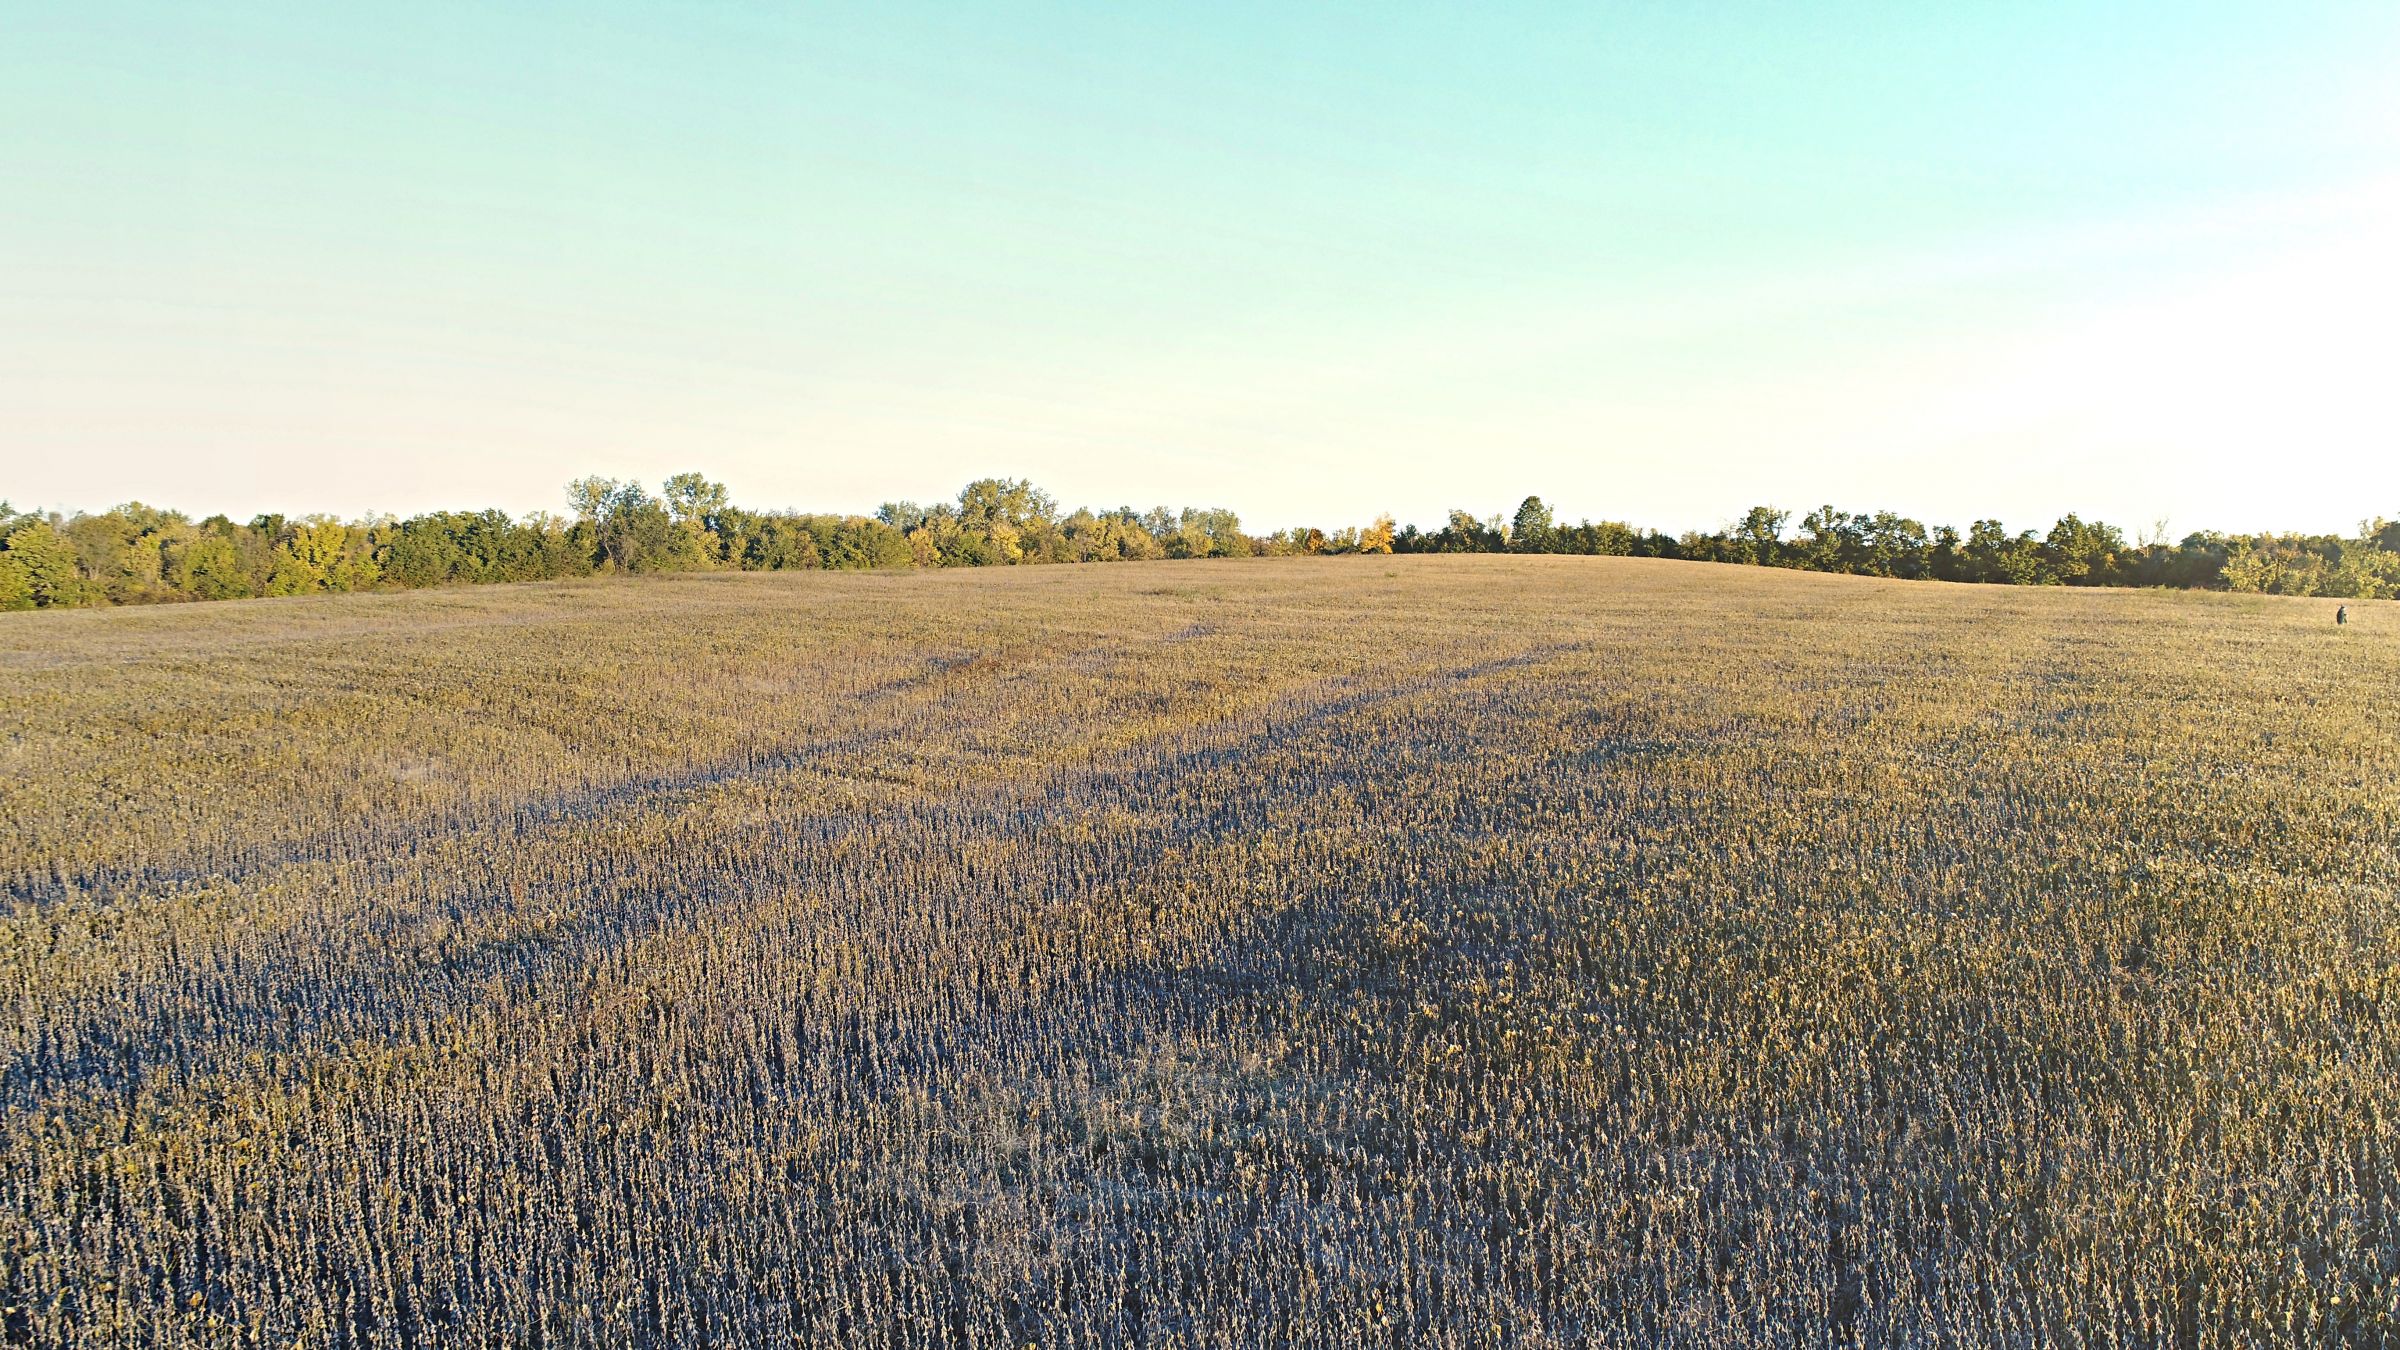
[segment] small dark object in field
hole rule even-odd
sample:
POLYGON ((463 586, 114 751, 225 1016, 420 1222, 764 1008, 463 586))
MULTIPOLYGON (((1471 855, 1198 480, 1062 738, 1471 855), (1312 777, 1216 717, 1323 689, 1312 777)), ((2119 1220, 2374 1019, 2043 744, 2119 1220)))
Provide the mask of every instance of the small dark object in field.
POLYGON ((2347 621, 2347 605, 2337 607, 2335 621, 2337 625, 2346 625, 2347 621))

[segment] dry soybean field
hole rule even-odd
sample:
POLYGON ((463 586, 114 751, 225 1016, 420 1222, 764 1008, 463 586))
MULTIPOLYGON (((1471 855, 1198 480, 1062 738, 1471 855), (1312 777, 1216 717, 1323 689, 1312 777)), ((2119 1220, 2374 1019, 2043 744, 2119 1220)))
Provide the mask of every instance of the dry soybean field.
POLYGON ((716 575, 0 617, 0 1342, 123 1347, 2252 1345, 2400 1342, 2400 607, 2216 595, 1944 586, 1621 559, 1409 557, 866 574, 716 575))

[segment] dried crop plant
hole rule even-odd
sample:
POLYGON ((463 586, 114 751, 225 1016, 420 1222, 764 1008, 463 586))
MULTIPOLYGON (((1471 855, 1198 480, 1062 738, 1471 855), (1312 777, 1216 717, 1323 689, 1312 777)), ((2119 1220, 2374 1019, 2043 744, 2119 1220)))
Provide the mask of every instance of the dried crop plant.
POLYGON ((43 1346, 1300 1346, 2374 1344, 2400 1337, 2400 619, 2369 606, 2339 631, 2310 603, 2217 595, 1967 588, 1610 558, 1360 558, 898 575, 719 575, 0 617, 0 1341, 43 1346))

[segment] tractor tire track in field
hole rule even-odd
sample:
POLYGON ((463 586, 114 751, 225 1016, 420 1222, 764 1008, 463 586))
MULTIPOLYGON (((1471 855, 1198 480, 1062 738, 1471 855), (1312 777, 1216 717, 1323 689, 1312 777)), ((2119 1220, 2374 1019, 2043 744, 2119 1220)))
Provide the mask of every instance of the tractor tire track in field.
MULTIPOLYGON (((1083 770, 1051 773, 1032 785, 970 790, 878 809, 767 817, 733 832, 694 839, 676 823, 725 786, 773 788, 779 777, 838 764, 897 732, 857 738, 740 765, 716 765, 643 783, 618 783, 512 810, 498 826, 453 823, 384 832, 370 848, 312 846, 203 886, 301 886, 338 899, 258 953, 210 947, 205 930, 182 937, 165 978, 126 994, 114 985, 77 1000, 50 989, 22 989, 10 1036, 0 1037, 0 1106, 36 1111, 77 1093, 119 1100, 167 1063, 182 1075, 211 1075, 250 1055, 291 1054, 385 1036, 401 1024, 538 984, 696 912, 774 893, 830 887, 829 867, 813 863, 859 840, 1018 833, 1024 822, 1072 816, 1079 801, 1148 797, 1150 783, 1239 764, 1259 747, 1383 703, 1520 668, 1573 649, 1565 643, 1449 668, 1376 687, 1354 676, 1302 691, 1234 724, 1189 728, 1184 748, 1145 747, 1083 770), (606 889, 522 877, 558 875, 572 868, 518 866, 525 856, 560 857, 589 847, 616 855, 591 871, 606 889), (613 845, 609 837, 620 813, 690 850, 671 859, 613 845), (528 914, 544 916, 528 934, 515 922, 528 914), (696 887, 686 873, 696 867, 711 883, 696 887)), ((1184 822, 1150 843, 1167 849, 1200 825, 1184 822)))

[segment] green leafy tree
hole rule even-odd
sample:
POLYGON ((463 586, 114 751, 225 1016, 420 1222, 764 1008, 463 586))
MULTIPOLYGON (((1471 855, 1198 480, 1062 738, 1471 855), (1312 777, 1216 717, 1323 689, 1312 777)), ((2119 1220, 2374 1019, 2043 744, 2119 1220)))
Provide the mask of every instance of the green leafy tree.
POLYGON ((988 477, 968 484, 958 495, 956 513, 960 536, 952 548, 957 559, 983 563, 1015 563, 1039 559, 1044 551, 1040 546, 1054 530, 1057 512, 1055 500, 1027 480, 988 477))
POLYGON ((347 591, 365 589, 377 580, 381 571, 369 553, 367 533, 327 516, 302 521, 291 527, 276 551, 276 560, 264 593, 270 595, 294 595, 322 591, 347 591))
POLYGON ((1501 551, 1507 543, 1497 517, 1490 523, 1482 521, 1466 510, 1454 508, 1449 511, 1445 527, 1424 538, 1419 551, 1442 553, 1476 553, 1501 551))
POLYGON ((1179 514, 1177 534, 1182 537, 1183 557, 1227 557, 1248 556, 1252 551, 1250 539, 1242 530, 1237 513, 1225 508, 1186 508, 1179 514))
POLYGON ((1781 534, 1789 517, 1789 512, 1762 505, 1750 508, 1732 530, 1726 560, 1772 566, 1784 563, 1781 534))
POLYGON ((1509 540, 1511 552, 1538 553, 1555 551, 1554 524, 1552 509, 1537 496, 1529 496, 1521 502, 1512 519, 1509 540))
POLYGON ((1929 573, 1934 579, 1954 582, 1968 580, 1962 535, 1954 526, 1944 525, 1934 529, 1929 554, 1929 573))
POLYGON ((672 520, 689 538, 685 552, 693 563, 714 563, 739 556, 738 546, 729 549, 724 538, 730 499, 726 486, 693 471, 672 476, 663 484, 662 499, 672 520))
POLYGON ((192 532, 187 519, 179 513, 130 502, 103 513, 78 515, 65 522, 61 532, 75 550, 87 601, 126 604, 169 598, 165 572, 168 550, 192 532))
POLYGON ((699 538, 679 524, 663 502, 650 496, 637 482, 617 483, 602 507, 596 528, 603 560, 614 569, 625 572, 650 572, 684 570, 704 564, 699 538))
POLYGON ((2116 579, 2120 557, 2126 547, 2122 533, 2116 527, 2097 522, 2085 522, 2072 512, 2058 521, 2043 541, 2043 555, 2049 573, 2058 580, 2072 584, 2105 584, 2116 579))
POLYGON ((77 605, 84 599, 84 587, 74 548, 47 519, 35 519, 12 530, 0 555, 9 577, 0 581, 0 601, 22 596, 29 607, 50 609, 77 605))
POLYGON ((246 597, 255 593, 236 540, 230 533, 202 530, 174 552, 168 577, 176 590, 199 600, 215 600, 246 597))
POLYGON ((672 517, 680 523, 704 523, 726 510, 730 501, 728 490, 722 483, 714 482, 697 472, 683 472, 668 478, 663 487, 662 497, 672 517))
POLYGON ((1974 522, 1968 537, 1966 551, 1973 580, 2015 585, 2054 584, 2058 578, 2049 568, 2042 540, 2030 530, 2011 536, 1999 520, 1985 519, 1974 522))
POLYGON ((598 475, 590 475, 570 482, 566 487, 567 503, 577 519, 597 523, 606 515, 611 504, 628 484, 598 475))
POLYGON ((2324 593, 2355 598, 2374 599, 2400 598, 2400 553, 2388 552, 2379 547, 2373 531, 2363 529, 2358 539, 2340 541, 2338 561, 2324 593))
POLYGON ((1855 572, 1859 570, 1863 547, 1863 521, 1826 504, 1808 513, 1801 519, 1800 536, 1782 556, 1783 563, 1806 570, 1829 572, 1855 572))
POLYGON ((6 500, 0 500, 0 611, 27 610, 35 607, 30 576, 23 559, 9 557, 8 542, 17 530, 35 523, 39 518, 29 515, 19 516, 6 500))
POLYGON ((1886 511, 1879 511, 1861 521, 1859 536, 1862 555, 1862 570, 1872 575, 1919 580, 1931 574, 1931 546, 1923 523, 1886 511))

